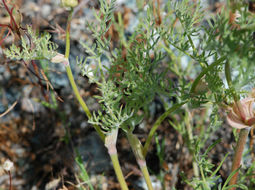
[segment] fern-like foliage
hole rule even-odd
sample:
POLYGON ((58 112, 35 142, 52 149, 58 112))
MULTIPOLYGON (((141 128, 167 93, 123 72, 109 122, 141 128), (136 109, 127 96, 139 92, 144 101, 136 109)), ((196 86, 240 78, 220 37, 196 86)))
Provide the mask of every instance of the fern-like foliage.
MULTIPOLYGON (((135 126, 141 122, 142 116, 138 114, 140 109, 145 109, 153 100, 156 94, 167 94, 164 82, 163 83, 166 71, 159 71, 158 68, 162 67, 161 62, 165 56, 162 52, 158 51, 158 45, 160 37, 153 21, 153 15, 152 6, 145 12, 146 16, 146 19, 141 21, 137 26, 134 33, 131 37, 120 42, 118 46, 114 51, 110 51, 110 39, 106 40, 102 32, 97 32, 96 28, 91 25, 89 27, 93 33, 96 43, 90 47, 86 44, 82 43, 82 44, 86 51, 90 56, 87 57, 86 62, 79 62, 83 74, 84 74, 89 78, 91 82, 96 82, 101 93, 101 96, 95 96, 101 104, 102 111, 99 111, 93 118, 90 122, 101 126, 104 130, 108 129, 110 131, 112 127, 116 127, 115 123, 124 130, 133 130, 135 126), (110 63, 109 65, 102 65, 102 53, 110 63), (88 66, 88 61, 90 61, 93 60, 94 69, 88 66), (126 49, 126 54, 123 58, 123 49, 126 49)), ((111 18, 109 11, 113 10, 107 6, 114 7, 114 4, 107 5, 101 2, 101 6, 105 6, 105 8, 101 8, 98 15, 103 15, 102 18, 111 18)), ((102 27, 100 31, 104 31, 107 26, 100 26, 102 27)))
POLYGON ((38 36, 33 32, 31 27, 27 27, 27 38, 23 37, 21 37, 21 45, 20 47, 15 45, 16 44, 12 44, 9 49, 4 49, 4 53, 8 58, 12 59, 28 61, 33 60, 38 60, 45 59, 49 60, 56 55, 56 53, 57 45, 54 43, 50 41, 51 37, 48 33, 46 33, 40 36, 38 36))
POLYGON ((226 55, 228 61, 230 65, 230 69, 235 74, 232 76, 233 84, 238 92, 247 85, 254 86, 254 76, 255 66, 253 62, 255 54, 254 51, 255 45, 253 41, 254 37, 254 17, 252 13, 248 11, 248 6, 245 2, 241 2, 238 7, 225 7, 226 12, 232 12, 233 16, 235 14, 239 16, 233 21, 231 23, 229 15, 223 14, 218 15, 214 17, 208 22, 210 27, 206 29, 206 33, 212 37, 208 39, 205 49, 210 50, 214 49, 218 53, 222 55, 226 55))

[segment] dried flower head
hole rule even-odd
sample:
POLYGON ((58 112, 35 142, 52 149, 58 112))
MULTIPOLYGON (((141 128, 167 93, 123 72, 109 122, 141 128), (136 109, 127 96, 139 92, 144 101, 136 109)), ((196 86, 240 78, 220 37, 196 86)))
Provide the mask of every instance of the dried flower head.
POLYGON ((243 99, 236 102, 233 106, 229 113, 228 112, 227 120, 230 126, 231 126, 235 128, 241 129, 250 127, 255 124, 255 112, 253 107, 254 101, 255 99, 253 98, 248 97, 248 98, 243 99))
POLYGON ((10 171, 13 167, 13 162, 9 161, 11 160, 6 160, 3 165, 3 169, 6 171, 10 171))

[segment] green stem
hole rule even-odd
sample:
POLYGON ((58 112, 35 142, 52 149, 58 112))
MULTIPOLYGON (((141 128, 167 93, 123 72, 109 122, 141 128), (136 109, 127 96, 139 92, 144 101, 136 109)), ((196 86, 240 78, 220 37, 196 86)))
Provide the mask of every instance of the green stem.
POLYGON ((210 188, 207 183, 206 178, 205 178, 202 166, 201 164, 200 167, 199 166, 200 170, 200 171, 202 178, 203 182, 202 186, 203 184, 203 188, 202 189, 206 190, 210 190, 210 188))
POLYGON ((111 158, 113 165, 115 173, 120 184, 122 190, 128 190, 128 186, 127 185, 121 169, 119 162, 117 153, 116 144, 118 133, 118 129, 112 129, 111 133, 108 134, 105 139, 105 145, 108 150, 108 152, 111 158))
POLYGON ((149 190, 153 190, 153 188, 150 178, 149 173, 145 162, 145 165, 140 165, 140 167, 142 171, 144 177, 148 188, 149 190))
POLYGON ((72 72, 70 66, 67 66, 66 69, 67 74, 71 85, 73 89, 73 91, 77 99, 85 112, 88 118, 90 119, 92 116, 86 104, 83 100, 79 93, 79 91, 75 83, 72 72))
MULTIPOLYGON (((179 47, 173 43, 172 44, 169 40, 168 43, 177 49, 181 51, 181 52, 195 60, 197 59, 192 55, 186 51, 183 50, 179 47)), ((165 46, 164 48, 166 48, 165 46)))
POLYGON ((142 145, 138 138, 130 131, 128 131, 127 134, 128 140, 136 159, 139 166, 142 172, 148 188, 149 190, 153 190, 152 184, 150 178, 146 163, 145 159, 143 155, 143 151, 142 145))
MULTIPOLYGON (((69 81, 72 87, 74 93, 78 101, 82 107, 86 114, 88 118, 89 120, 92 116, 86 104, 82 98, 80 94, 74 79, 70 65, 66 65, 66 70, 69 81)), ((66 41, 65 58, 67 58, 68 60, 70 53, 70 32, 71 22, 73 10, 72 8, 71 10, 68 17, 66 31, 66 41)), ((101 130, 99 126, 95 125, 93 125, 93 126, 97 132, 103 142, 104 142, 105 138, 105 136, 101 130)))
POLYGON ((148 151, 148 149, 152 140, 152 139, 154 136, 156 131, 165 118, 169 116, 168 115, 178 109, 183 105, 188 102, 186 101, 184 102, 183 102, 179 104, 177 104, 173 106, 167 110, 159 117, 152 127, 149 134, 143 149, 143 153, 144 157, 145 157, 148 151))
MULTIPOLYGON (((240 134, 239 132, 239 137, 235 151, 234 158, 233 160, 231 172, 233 172, 239 168, 241 162, 242 156, 246 142, 246 140, 248 136, 250 130, 248 129, 241 129, 240 134)), ((233 185, 236 184, 239 172, 236 172, 231 179, 229 185, 233 185)), ((233 190, 237 189, 234 187, 230 189, 233 190)))
POLYGON ((197 77, 194 81, 191 88, 190 93, 190 94, 194 94, 195 92, 195 90, 197 86, 199 83, 199 82, 205 74, 211 70, 216 66, 222 63, 226 58, 226 56, 225 56, 221 57, 221 58, 217 60, 213 63, 207 67, 202 70, 202 71, 197 77))
POLYGON ((113 165, 116 175, 120 184, 122 190, 128 190, 128 187, 126 183, 125 179, 121 170, 117 154, 114 154, 110 155, 113 165))
POLYGON ((189 41, 193 50, 193 52, 195 52, 198 56, 197 51, 193 42, 190 36, 191 35, 187 35, 189 41))
MULTIPOLYGON (((232 82, 231 76, 230 65, 228 61, 226 61, 225 66, 225 75, 229 89, 234 89, 232 82)), ((237 95, 235 91, 233 91, 232 95, 233 95, 235 102, 236 102, 240 99, 237 95)))
POLYGON ((191 146, 191 148, 189 148, 190 153, 191 151, 192 157, 192 163, 194 174, 195 177, 199 177, 199 169, 197 163, 195 159, 195 154, 193 148, 194 144, 192 128, 190 124, 191 120, 191 116, 189 111, 186 111, 185 120, 184 118, 186 126, 188 135, 188 139, 189 143, 191 146))
MULTIPOLYGON (((189 36, 191 35, 187 35, 188 39, 190 43, 194 53, 193 54, 195 53, 197 56, 198 58, 199 56, 197 49, 196 49, 191 37, 189 36)), ((206 68, 205 67, 200 61, 199 63, 202 68, 206 68)), ((207 64, 207 63, 206 62, 206 64, 207 64)))
MULTIPOLYGON (((67 67, 66 65, 66 70, 69 81, 72 87, 74 93, 78 101, 85 112, 89 120, 92 117, 91 113, 86 104, 82 98, 80 94, 76 84, 74 80, 73 75, 69 64, 67 67)), ((97 132, 103 142, 104 142, 105 138, 105 136, 98 125, 93 125, 93 126, 97 132)))
POLYGON ((225 75, 229 88, 233 87, 232 86, 232 81, 231 77, 230 66, 228 61, 226 61, 225 66, 225 75))
POLYGON ((69 13, 67 22, 66 31, 66 44, 65 48, 66 46, 65 52, 65 56, 68 60, 70 53, 70 34, 71 22, 73 10, 73 7, 69 13))

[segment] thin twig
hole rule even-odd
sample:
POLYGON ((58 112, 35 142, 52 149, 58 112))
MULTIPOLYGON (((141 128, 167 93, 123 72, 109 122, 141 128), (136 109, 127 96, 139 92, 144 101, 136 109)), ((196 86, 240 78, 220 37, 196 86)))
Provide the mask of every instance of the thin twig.
POLYGON ((9 177, 9 190, 12 190, 12 180, 11 173, 12 172, 8 171, 9 177))

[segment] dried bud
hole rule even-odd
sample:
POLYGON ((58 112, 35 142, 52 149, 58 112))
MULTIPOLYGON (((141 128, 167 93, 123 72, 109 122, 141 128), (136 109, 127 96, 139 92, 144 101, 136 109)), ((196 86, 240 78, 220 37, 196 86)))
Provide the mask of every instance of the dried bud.
POLYGON ((66 7, 67 8, 72 8, 77 6, 78 4, 78 0, 61 0, 62 4, 62 6, 66 7))
POLYGON ((57 53, 57 55, 52 58, 51 61, 53 63, 60 63, 64 61, 65 61, 65 56, 62 54, 57 53))
POLYGON ((69 64, 69 60, 62 54, 57 53, 57 55, 51 59, 51 62, 54 63, 61 63, 65 65, 63 66, 68 66, 69 64))

